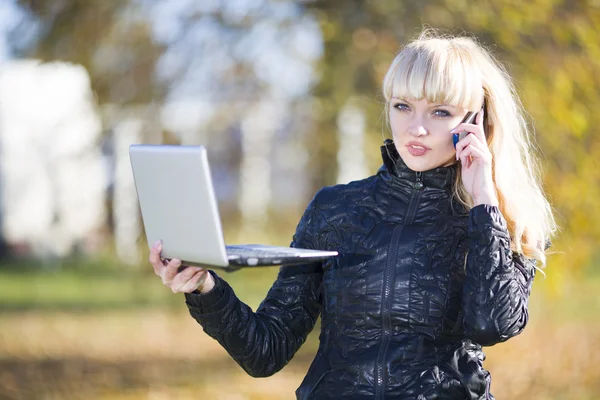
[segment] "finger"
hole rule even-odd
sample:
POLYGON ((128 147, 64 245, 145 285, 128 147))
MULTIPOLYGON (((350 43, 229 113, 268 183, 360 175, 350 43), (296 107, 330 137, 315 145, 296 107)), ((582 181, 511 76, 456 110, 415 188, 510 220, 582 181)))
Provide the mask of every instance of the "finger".
POLYGON ((481 165, 488 164, 488 159, 487 154, 480 149, 472 145, 468 145, 461 153, 461 162, 468 167, 474 162, 476 162, 481 165), (468 164, 466 164, 469 157, 470 159, 468 160, 468 164))
POLYGON ((464 149, 469 146, 474 146, 480 149, 484 153, 490 153, 489 147, 486 142, 481 141, 481 139, 474 133, 470 133, 458 142, 456 148, 456 158, 457 160, 461 158, 461 154, 464 149))
MULTIPOLYGON (((475 124, 468 124, 464 123, 459 125, 454 129, 450 132, 453 134, 455 133, 468 132, 468 134, 465 138, 472 134, 479 138, 483 143, 486 143, 485 133, 484 135, 483 131, 483 126, 475 124)), ((464 139, 464 138, 459 140, 459 142, 464 139)), ((458 142, 457 145, 458 147, 458 142)))
POLYGON ((483 107, 482 108, 478 114, 476 120, 476 125, 479 129, 475 134, 482 142, 487 144, 487 139, 484 124, 483 125, 484 117, 484 113, 485 111, 483 107))
POLYGON ((200 287, 204 282, 206 278, 205 271, 201 270, 196 272, 191 278, 181 285, 172 288, 172 291, 175 293, 179 292, 188 293, 192 292, 200 287))
POLYGON ((470 143, 469 135, 466 136, 458 141, 456 145, 456 152, 458 156, 462 150, 470 143))
POLYGON ((472 157, 482 161, 487 162, 488 160, 488 156, 486 152, 476 146, 476 145, 471 144, 465 148, 461 154, 461 158, 463 156, 472 156, 472 157))
POLYGON ((197 272, 181 287, 180 291, 183 292, 188 293, 192 292, 202 286, 206 280, 208 275, 208 270, 202 269, 197 272))
POLYGON ((177 259, 171 259, 167 264, 161 271, 161 277, 165 285, 169 285, 173 280, 178 272, 178 268, 182 265, 181 260, 177 259))
POLYGON ((487 144, 484 144, 481 140, 474 132, 470 132, 470 133, 460 140, 459 141, 456 146, 457 152, 463 149, 469 145, 474 145, 479 148, 483 150, 483 149, 487 148, 487 144))
POLYGON ((164 266, 161 260, 160 255, 162 248, 162 242, 159 240, 154 244, 150 250, 149 261, 153 267, 154 270, 157 275, 160 275, 160 273, 164 267, 164 266))
POLYGON ((459 157, 463 168, 469 168, 472 164, 473 158, 472 160, 471 151, 471 146, 469 143, 467 146, 463 148, 461 152, 459 157))
POLYGON ((483 143, 487 144, 487 140, 484 129, 483 122, 483 107, 477 114, 476 118, 473 124, 462 124, 465 130, 472 134, 476 137, 483 143))
POLYGON ((202 268, 198 267, 183 266, 185 267, 185 268, 181 270, 175 276, 172 280, 172 285, 175 286, 181 286, 183 285, 197 273, 197 272, 202 270, 202 268))
POLYGON ((461 158, 462 153, 467 146, 471 145, 480 146, 480 147, 484 145, 482 145, 477 137, 471 134, 468 134, 468 135, 459 141, 456 146, 456 158, 457 160, 461 158))
MULTIPOLYGON (((196 275, 205 270, 197 267, 190 267, 185 270, 177 274, 177 275, 173 280, 170 286, 174 293, 179 292, 185 291, 184 289, 190 286, 189 282, 198 277, 196 275)), ((191 290, 192 292, 195 288, 191 290)))
POLYGON ((482 107, 476 118, 476 125, 477 125, 483 128, 484 112, 485 112, 484 107, 482 107))
POLYGON ((468 169, 471 165, 471 160, 468 154, 464 151, 461 153, 460 160, 461 164, 463 169, 467 168, 468 169))

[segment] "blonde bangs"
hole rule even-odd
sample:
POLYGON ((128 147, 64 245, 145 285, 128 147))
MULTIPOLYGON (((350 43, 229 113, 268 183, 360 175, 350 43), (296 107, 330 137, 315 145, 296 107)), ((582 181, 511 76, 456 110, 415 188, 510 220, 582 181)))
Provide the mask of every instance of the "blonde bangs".
POLYGON ((404 48, 393 62, 384 80, 383 90, 387 103, 393 98, 416 100, 424 98, 430 103, 445 104, 463 108, 473 111, 478 111, 483 103, 482 75, 479 68, 469 54, 468 50, 461 46, 456 46, 449 42, 433 39, 413 43, 404 48))
MULTIPOLYGON (((558 229, 551 206, 544 193, 541 183, 541 172, 535 152, 534 140, 526 120, 526 114, 510 76, 492 54, 471 38, 441 34, 432 29, 426 29, 418 38, 402 49, 393 61, 385 76, 382 89, 385 98, 388 118, 391 99, 395 97, 408 100, 419 100, 424 98, 431 103, 446 104, 478 112, 483 103, 484 95, 486 100, 486 133, 489 148, 492 154, 492 174, 501 212, 506 220, 511 239, 511 250, 546 264, 547 245, 558 229)), ((461 166, 459 163, 452 197, 468 209, 474 207, 474 201, 462 182, 461 166)))

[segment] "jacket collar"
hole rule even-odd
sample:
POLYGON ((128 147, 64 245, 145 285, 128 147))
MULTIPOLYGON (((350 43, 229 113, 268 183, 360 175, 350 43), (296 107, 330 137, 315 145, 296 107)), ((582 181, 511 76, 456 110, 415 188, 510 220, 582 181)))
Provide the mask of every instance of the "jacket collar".
POLYGON ((383 146, 381 146, 381 152, 384 165, 379 169, 378 173, 386 180, 397 178, 410 182, 413 184, 419 181, 423 183, 424 187, 432 187, 442 189, 450 190, 454 184, 456 175, 457 168, 456 164, 446 167, 439 167, 431 170, 420 172, 416 172, 410 169, 404 162, 400 156, 392 139, 386 139, 383 146))

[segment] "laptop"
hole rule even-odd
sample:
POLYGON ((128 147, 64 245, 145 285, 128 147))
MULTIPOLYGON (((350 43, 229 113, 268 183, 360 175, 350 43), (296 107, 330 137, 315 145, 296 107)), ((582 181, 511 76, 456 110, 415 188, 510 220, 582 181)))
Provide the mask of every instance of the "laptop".
POLYGON ((142 217, 149 248, 158 240, 162 240, 162 257, 166 259, 178 258, 186 265, 221 268, 230 271, 246 267, 281 265, 289 265, 319 261, 339 255, 334 251, 326 251, 254 244, 246 245, 225 245, 218 208, 211 177, 206 148, 202 146, 186 146, 134 144, 129 147, 130 159, 142 217))

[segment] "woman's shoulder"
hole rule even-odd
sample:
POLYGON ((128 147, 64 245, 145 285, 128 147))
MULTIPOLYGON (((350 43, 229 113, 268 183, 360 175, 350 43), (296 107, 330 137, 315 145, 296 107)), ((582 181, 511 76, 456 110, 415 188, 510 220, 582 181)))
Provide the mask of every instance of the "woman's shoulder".
POLYGON ((298 231, 312 232, 312 237, 319 237, 326 241, 317 245, 324 249, 340 249, 342 239, 338 235, 338 229, 333 227, 332 223, 341 219, 346 219, 347 224, 353 218, 347 219, 346 216, 354 214, 359 207, 374 207, 373 196, 373 192, 377 190, 376 186, 378 181, 377 176, 371 176, 364 179, 350 182, 346 184, 338 184, 321 188, 316 194, 306 210, 300 223, 298 231))
POLYGON ((316 194, 314 200, 319 208, 326 208, 337 205, 345 205, 354 201, 359 198, 364 198, 366 194, 370 194, 374 191, 378 181, 377 175, 373 175, 363 179, 354 181, 344 184, 338 184, 321 188, 316 194))

